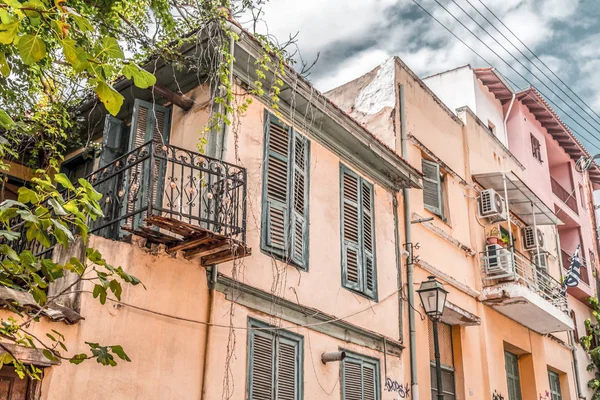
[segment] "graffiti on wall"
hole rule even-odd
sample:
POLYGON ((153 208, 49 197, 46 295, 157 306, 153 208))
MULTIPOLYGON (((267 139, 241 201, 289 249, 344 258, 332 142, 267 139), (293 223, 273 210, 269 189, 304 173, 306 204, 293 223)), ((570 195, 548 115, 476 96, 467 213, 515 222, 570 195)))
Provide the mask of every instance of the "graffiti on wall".
POLYGON ((504 397, 499 393, 495 390, 494 391, 494 392, 492 396, 492 400, 504 400, 504 397))
POLYGON ((550 394, 549 391, 545 391, 545 394, 540 393, 539 396, 539 400, 551 400, 550 394))
POLYGON ((409 397, 410 389, 408 383, 404 384, 398 382, 390 378, 386 378, 385 385, 385 391, 397 393, 399 397, 403 399, 409 397))

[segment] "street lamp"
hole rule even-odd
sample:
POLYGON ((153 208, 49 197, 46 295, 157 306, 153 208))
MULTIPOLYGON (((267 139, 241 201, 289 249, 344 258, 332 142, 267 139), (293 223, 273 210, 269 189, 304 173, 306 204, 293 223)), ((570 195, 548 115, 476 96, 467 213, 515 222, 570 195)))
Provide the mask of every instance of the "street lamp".
POLYGON ((442 385, 440 355, 438 337, 438 328, 437 324, 441 319, 444 309, 448 292, 440 282, 435 279, 435 276, 429 276, 427 281, 422 282, 418 290, 417 291, 426 314, 431 319, 433 327, 434 345, 435 360, 436 364, 437 394, 438 400, 444 400, 442 385))

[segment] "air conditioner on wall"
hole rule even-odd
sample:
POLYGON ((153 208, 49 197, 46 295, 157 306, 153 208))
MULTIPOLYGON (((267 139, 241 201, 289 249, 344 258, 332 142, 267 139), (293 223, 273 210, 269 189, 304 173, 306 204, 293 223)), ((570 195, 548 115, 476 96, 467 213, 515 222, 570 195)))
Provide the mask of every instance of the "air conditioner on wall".
POLYGON ((522 229, 523 249, 530 250, 538 248, 544 248, 544 236, 542 231, 538 228, 534 231, 534 226, 528 226, 522 229), (537 238, 537 247, 536 244, 536 236, 537 238))
POLYGON ((478 214, 479 218, 486 218, 493 222, 502 221, 507 219, 506 206, 504 198, 493 189, 488 189, 481 191, 478 201, 478 214))
POLYGON ((485 273, 488 277, 501 276, 505 277, 514 273, 514 265, 513 254, 508 250, 497 244, 486 245, 486 254, 484 260, 485 273))

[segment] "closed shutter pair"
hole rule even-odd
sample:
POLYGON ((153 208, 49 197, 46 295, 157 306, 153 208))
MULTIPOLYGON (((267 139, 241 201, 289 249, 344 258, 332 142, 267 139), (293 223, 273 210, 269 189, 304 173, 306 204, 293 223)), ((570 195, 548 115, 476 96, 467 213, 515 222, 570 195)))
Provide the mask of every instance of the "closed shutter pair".
POLYGON ((372 298, 376 298, 375 240, 374 231, 374 198, 373 185, 346 167, 342 165, 340 170, 341 178, 341 223, 342 245, 342 285, 362 293, 372 298))
POLYGON ((303 358, 302 337, 287 331, 263 329, 271 327, 258 321, 250 321, 249 344, 248 387, 249 400, 302 400, 302 381, 303 358))
POLYGON ((426 160, 422 160, 423 182, 423 191, 424 207, 428 210, 442 218, 443 218, 443 208, 442 185, 440 170, 440 166, 436 163, 426 160))
POLYGON ((356 355, 348 355, 342 362, 342 400, 376 400, 380 399, 379 384, 379 364, 377 360, 372 359, 356 355))
POLYGON ((308 230, 309 226, 308 207, 310 151, 310 143, 307 138, 303 136, 270 114, 266 112, 265 135, 265 161, 264 170, 262 246, 265 250, 295 264, 304 269, 308 269, 308 230))

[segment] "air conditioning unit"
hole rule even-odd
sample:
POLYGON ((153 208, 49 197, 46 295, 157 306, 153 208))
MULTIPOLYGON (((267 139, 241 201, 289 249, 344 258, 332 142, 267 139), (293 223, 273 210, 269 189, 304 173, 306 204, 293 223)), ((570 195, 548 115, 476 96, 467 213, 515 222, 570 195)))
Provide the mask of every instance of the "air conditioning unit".
POLYGON ((484 258, 484 266, 486 275, 491 278, 497 277, 500 278, 509 276, 514 274, 514 265, 513 254, 508 250, 496 244, 486 246, 486 254, 484 258))
POLYGON ((534 226, 528 226, 524 228, 523 227, 522 232, 523 248, 527 250, 537 249, 536 242, 536 236, 537 238, 537 244, 540 248, 544 248, 544 236, 542 231, 538 228, 534 231, 534 226))
POLYGON ((506 206, 504 198, 493 189, 482 190, 478 199, 478 214, 480 218, 487 218, 495 222, 505 220, 507 219, 506 206))
POLYGON ((544 271, 548 271, 548 253, 545 251, 541 250, 537 253, 535 250, 530 252, 531 256, 531 259, 538 268, 544 270, 544 271))

